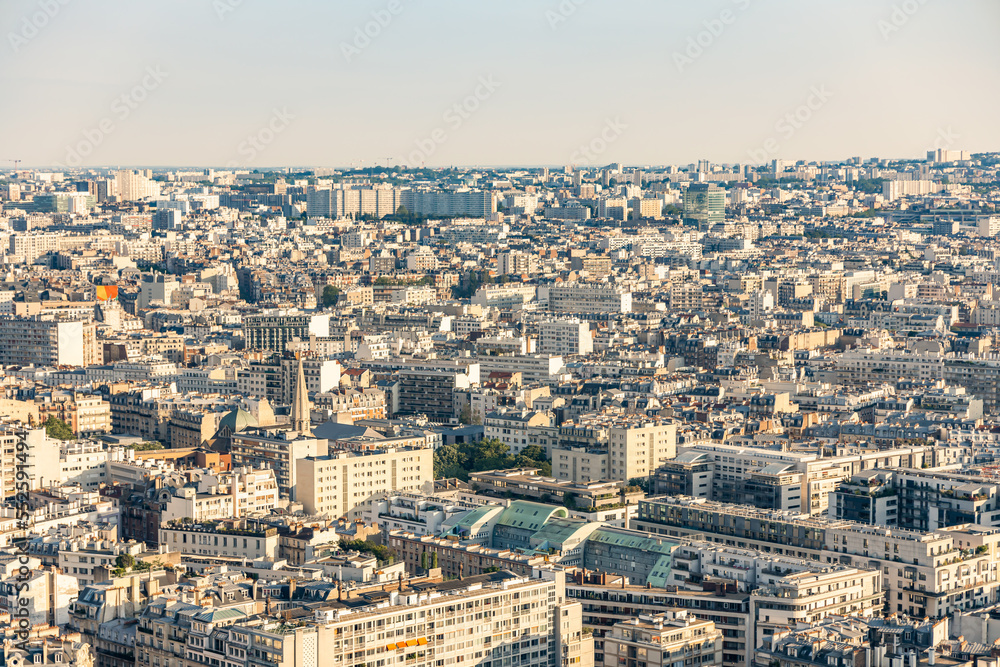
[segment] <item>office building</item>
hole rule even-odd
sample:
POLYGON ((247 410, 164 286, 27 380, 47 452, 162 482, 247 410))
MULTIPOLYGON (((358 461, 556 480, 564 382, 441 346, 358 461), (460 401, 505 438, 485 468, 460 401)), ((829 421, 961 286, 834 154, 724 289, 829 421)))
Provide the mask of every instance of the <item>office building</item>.
POLYGON ((684 193, 683 202, 684 211, 683 215, 685 221, 703 231, 707 231, 717 224, 725 224, 726 191, 713 184, 695 183, 690 185, 684 193))

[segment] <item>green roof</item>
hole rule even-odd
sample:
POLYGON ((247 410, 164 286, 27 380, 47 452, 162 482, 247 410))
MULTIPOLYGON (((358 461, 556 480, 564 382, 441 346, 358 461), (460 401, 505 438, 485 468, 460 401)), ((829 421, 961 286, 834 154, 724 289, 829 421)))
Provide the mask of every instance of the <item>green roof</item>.
POLYGON ((444 534, 460 534, 463 528, 470 531, 483 522, 488 520, 504 508, 494 505, 486 505, 474 509, 464 514, 452 525, 445 524, 446 528, 444 534))
POLYGON ((535 532, 541 529, 546 522, 552 517, 567 518, 568 512, 565 508, 539 503, 534 503, 526 501, 514 501, 503 512, 497 520, 497 524, 529 530, 535 532))
POLYGON ((246 614, 239 610, 234 608, 214 608, 206 611, 195 616, 196 620, 207 622, 216 622, 239 618, 247 618, 246 614))
POLYGON ((621 532, 606 528, 599 528, 589 537, 590 541, 660 553, 669 555, 678 544, 660 537, 646 537, 636 534, 631 531, 621 532))
POLYGON ((241 408, 237 407, 221 418, 219 422, 219 430, 224 426, 228 426, 232 432, 240 432, 247 428, 258 427, 258 420, 249 412, 241 408))
POLYGON ((555 517, 550 520, 530 538, 536 549, 546 549, 550 547, 559 548, 564 544, 574 539, 582 540, 595 530, 600 527, 600 523, 590 522, 582 519, 564 518, 555 517))

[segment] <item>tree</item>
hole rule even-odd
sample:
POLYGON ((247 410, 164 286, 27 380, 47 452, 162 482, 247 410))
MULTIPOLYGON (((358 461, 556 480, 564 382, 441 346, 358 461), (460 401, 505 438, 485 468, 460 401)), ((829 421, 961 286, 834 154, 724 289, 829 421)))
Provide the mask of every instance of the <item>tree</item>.
POLYGON ((463 424, 471 424, 471 406, 467 403, 461 410, 459 418, 459 422, 463 424))
POLYGON ((324 307, 330 307, 336 304, 339 298, 340 289, 332 285, 325 285, 322 292, 322 302, 324 307))
POLYGON ((394 552, 386 546, 363 540, 353 540, 341 539, 339 543, 340 548, 345 551, 356 551, 362 553, 368 553, 376 557, 379 561, 387 563, 392 563, 395 557, 394 552))
POLYGON ((76 437, 70 426, 64 421, 50 415, 43 425, 48 436, 60 440, 71 440, 76 437))
POLYGON ((147 442, 142 442, 132 446, 133 451, 147 451, 162 450, 164 446, 158 442, 154 441, 147 442))
POLYGON ((439 560, 437 551, 432 553, 431 562, 431 569, 435 569, 439 567, 439 560))
POLYGON ((649 477, 637 477, 629 480, 627 485, 630 486, 639 487, 643 492, 648 493, 650 486, 650 482, 649 477))
MULTIPOLYGON (((463 469, 464 459, 458 447, 452 443, 438 448, 434 453, 434 460, 433 471, 435 479, 440 479, 454 477, 462 477, 465 472, 463 469)), ((464 477, 467 479, 467 472, 464 477)))
POLYGON ((124 553, 117 556, 115 560, 115 564, 116 568, 126 571, 135 566, 135 558, 130 554, 124 553))
POLYGON ((421 568, 427 571, 428 567, 428 552, 424 551, 421 555, 421 568))

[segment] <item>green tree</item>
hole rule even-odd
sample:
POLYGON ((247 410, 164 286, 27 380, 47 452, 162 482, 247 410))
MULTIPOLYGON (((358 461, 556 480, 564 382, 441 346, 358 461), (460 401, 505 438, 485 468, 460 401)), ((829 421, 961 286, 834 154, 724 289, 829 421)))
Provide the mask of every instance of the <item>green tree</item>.
POLYGON ((115 560, 115 564, 116 568, 126 571, 135 566, 135 558, 130 554, 124 553, 117 556, 115 560))
POLYGON ((341 539, 339 543, 340 548, 345 551, 356 551, 362 553, 368 553, 376 557, 379 561, 387 563, 392 563, 395 558, 394 552, 386 546, 363 540, 353 540, 341 539))
POLYGON ((439 560, 437 551, 432 553, 431 564, 431 568, 434 569, 439 567, 439 560))
POLYGON ((464 458, 461 452, 457 446, 453 444, 449 444, 438 448, 434 453, 434 463, 433 472, 436 479, 455 477, 465 477, 467 480, 467 473, 463 470, 464 464, 464 458))
POLYGON ((161 443, 154 441, 150 441, 148 442, 143 442, 132 446, 133 451, 149 451, 160 450, 165 449, 161 443))
POLYGON ((322 302, 324 307, 330 307, 336 304, 339 298, 340 289, 332 285, 325 285, 322 292, 322 302))
POLYGON ((459 420, 460 424, 471 424, 472 417, 471 412, 471 406, 467 403, 462 409, 460 413, 459 420))
POLYGON ((65 422, 53 416, 49 416, 46 420, 43 425, 48 436, 60 440, 71 440, 76 437, 71 427, 65 422))
POLYGON ((421 568, 427 571, 428 567, 428 552, 424 551, 421 555, 421 568))

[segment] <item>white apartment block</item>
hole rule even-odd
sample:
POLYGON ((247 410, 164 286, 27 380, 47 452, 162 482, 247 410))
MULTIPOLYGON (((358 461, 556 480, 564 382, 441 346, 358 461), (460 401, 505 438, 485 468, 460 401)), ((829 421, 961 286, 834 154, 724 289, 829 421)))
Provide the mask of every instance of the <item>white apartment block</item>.
POLYGON ((488 374, 494 372, 521 373, 523 381, 527 384, 539 383, 544 384, 556 384, 559 380, 559 375, 565 366, 563 357, 558 355, 518 355, 516 356, 480 356, 476 358, 481 373, 488 374))
POLYGON ((30 318, 0 316, 0 365, 5 366, 15 365, 20 366, 86 366, 97 362, 96 327, 93 323, 44 319, 38 316, 30 318))
POLYGON ((167 546, 170 551, 180 551, 183 555, 256 560, 277 560, 279 553, 279 537, 277 528, 257 528, 252 526, 232 528, 210 524, 180 523, 175 521, 162 524, 159 530, 159 544, 167 546))
POLYGON ((604 285, 592 285, 581 283, 570 283, 562 285, 547 285, 538 287, 538 301, 550 310, 557 312, 586 313, 628 313, 632 311, 632 293, 624 288, 604 285))
POLYGON ((835 364, 838 383, 847 385, 862 384, 884 380, 891 381, 902 378, 924 381, 936 381, 944 376, 944 358, 938 353, 919 353, 895 349, 883 350, 861 349, 847 351, 837 356, 835 364))
POLYGON ((593 352, 593 338, 590 331, 590 324, 575 318, 569 319, 548 320, 539 323, 539 353, 564 356, 581 355, 586 355, 593 352))
POLYGON ((536 301, 538 287, 534 285, 525 285, 512 283, 500 285, 488 285, 480 287, 472 297, 471 303, 485 307, 493 307, 503 310, 521 309, 525 304, 536 301))
POLYGON ((267 513, 279 506, 279 493, 274 471, 266 468, 254 470, 245 468, 238 468, 230 472, 212 473, 171 492, 165 490, 161 492, 160 500, 164 508, 161 513, 161 520, 166 521, 190 518, 196 522, 213 521, 247 517, 256 513, 267 513))
POLYGON ((324 514, 332 518, 358 518, 371 500, 387 493, 406 491, 429 491, 433 482, 433 449, 403 447, 361 451, 335 451, 326 456, 309 456, 295 461, 297 472, 296 501, 301 502, 308 514, 324 514))

